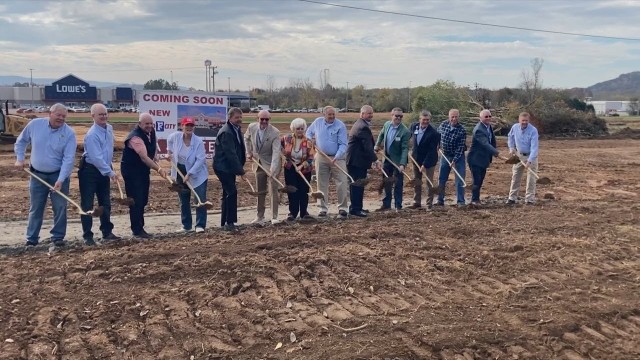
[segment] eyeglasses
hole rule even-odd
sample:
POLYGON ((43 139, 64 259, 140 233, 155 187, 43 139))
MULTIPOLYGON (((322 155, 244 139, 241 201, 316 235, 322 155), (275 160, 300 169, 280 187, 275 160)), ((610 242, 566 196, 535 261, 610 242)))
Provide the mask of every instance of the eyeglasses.
POLYGON ((394 115, 395 118, 403 118, 403 115, 394 115))
POLYGON ((304 127, 298 127, 296 128, 294 129, 296 130, 304 130, 304 127))
POLYGON ((483 117, 486 119, 487 118, 492 118, 492 116, 490 115, 488 115, 483 117))
POLYGON ((260 121, 270 121, 270 118, 259 118, 260 121))

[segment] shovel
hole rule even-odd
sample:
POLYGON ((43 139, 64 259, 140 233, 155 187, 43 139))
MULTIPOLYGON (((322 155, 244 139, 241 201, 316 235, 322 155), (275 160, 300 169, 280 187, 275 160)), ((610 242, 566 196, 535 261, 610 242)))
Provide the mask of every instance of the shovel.
MULTIPOLYGON (((359 179, 357 181, 353 179, 353 177, 349 175, 347 171, 342 168, 338 165, 336 164, 332 164, 335 166, 349 178, 353 186, 363 187, 367 185, 369 181, 367 178, 359 179)), ((332 161, 332 159, 325 153, 316 147, 315 146, 315 150, 329 160, 332 161)))
MULTIPOLYGON (((415 182, 415 179, 412 179, 405 171, 401 171, 401 173, 409 179, 408 185, 414 186, 415 182)), ((396 164, 388 157, 387 158, 386 154, 382 153, 383 157, 390 163, 399 171, 400 171, 400 167, 396 164)))
POLYGON ((395 183, 395 178, 394 176, 390 177, 383 168, 384 167, 380 167, 380 169, 384 177, 383 181, 380 184, 378 188, 378 193, 381 194, 386 186, 389 186, 395 183))
POLYGON ((116 198, 115 201, 120 204, 122 205, 129 206, 133 206, 135 203, 134 199, 127 197, 125 198, 124 194, 121 187, 120 183, 116 178, 116 183, 119 190, 120 196, 120 198, 116 198))
POLYGON ((252 190, 248 193, 251 195, 256 196, 262 195, 266 195, 267 193, 266 191, 256 192, 255 189, 250 181, 245 177, 244 178, 245 180, 249 185, 251 189, 252 190))
POLYGON ((98 217, 102 215, 104 211, 103 207, 99 206, 91 210, 85 212, 76 202, 72 200, 66 195, 60 191, 56 189, 48 183, 36 175, 32 173, 28 168, 24 168, 25 171, 37 180, 39 181, 53 191, 61 196, 78 209, 80 214, 89 216, 98 217))
POLYGON ((269 170, 268 170, 254 158, 252 160, 266 173, 268 177, 272 179, 281 187, 278 191, 278 192, 285 193, 293 193, 297 192, 297 188, 294 186, 290 185, 286 185, 286 186, 279 180, 271 175, 269 170))
POLYGON ((187 186, 195 196, 197 201, 196 207, 204 207, 208 210, 213 209, 214 206, 210 201, 202 202, 201 199, 190 183, 184 180, 185 177, 175 164, 171 160, 171 165, 176 171, 178 175, 182 178, 184 184, 188 185, 187 186))
POLYGON ((441 149, 438 149, 438 150, 443 158, 444 158, 456 175, 462 182, 464 187, 467 187, 467 184, 465 180, 464 179, 455 168, 454 166, 444 154, 441 149))
MULTIPOLYGON (((526 164, 521 160, 517 154, 513 154, 510 158, 506 159, 505 163, 508 164, 517 164, 519 163, 523 165, 536 179, 538 183, 540 179, 540 178, 537 173, 530 168, 526 166, 526 164)), ((543 183, 548 180, 543 179, 543 183)))
MULTIPOLYGON (((324 194, 320 191, 319 190, 314 192, 312 187, 311 185, 304 175, 298 168, 292 160, 291 162, 292 166, 295 170, 309 187, 310 191, 309 195, 313 198, 316 199, 323 199, 325 198, 324 194)), ((287 160, 284 156, 283 158, 285 161, 287 160)))
MULTIPOLYGON (((428 176, 425 176, 426 179, 430 189, 435 195, 439 195, 441 193, 440 189, 441 191, 440 187, 436 187, 429 178, 428 176)), ((409 154, 409 157, 416 167, 420 168, 420 166, 417 162, 412 156, 413 155, 409 154)))

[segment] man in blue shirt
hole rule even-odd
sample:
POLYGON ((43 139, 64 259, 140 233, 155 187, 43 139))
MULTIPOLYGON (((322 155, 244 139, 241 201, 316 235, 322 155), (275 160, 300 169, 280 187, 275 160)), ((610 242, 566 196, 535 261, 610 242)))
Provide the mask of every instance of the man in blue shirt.
MULTIPOLYGON (((465 158, 464 153, 466 149, 466 129, 458 122, 459 116, 459 112, 456 108, 449 111, 449 119, 440 124, 438 131, 441 135, 441 148, 444 154, 453 165, 463 179, 465 176, 465 158)), ((452 168, 445 159, 440 159, 439 179, 440 193, 438 196, 437 205, 444 206, 445 186, 452 168)), ((458 206, 465 206, 464 187, 463 182, 456 176, 455 179, 458 206)))
POLYGON ((335 110, 332 106, 328 106, 323 109, 324 116, 316 118, 314 122, 309 126, 306 133, 306 137, 313 140, 315 147, 330 157, 331 161, 321 154, 315 155, 316 172, 319 190, 326 196, 319 200, 319 217, 326 217, 328 209, 327 203, 329 183, 330 179, 333 179, 336 185, 338 198, 339 217, 343 219, 347 218, 348 205, 349 183, 347 176, 341 170, 336 167, 339 167, 346 171, 346 153, 348 144, 346 127, 342 121, 336 118, 335 110))
MULTIPOLYGON (((93 208, 94 197, 97 197, 98 205, 103 207, 104 211, 100 218, 100 229, 104 240, 116 240, 121 239, 112 232, 114 226, 110 220, 111 203, 110 198, 110 180, 118 181, 118 177, 112 168, 114 137, 112 125, 107 123, 108 115, 106 107, 102 104, 93 104, 90 111, 94 123, 84 137, 84 152, 79 164, 78 176, 82 210, 87 211, 93 208)), ((82 215, 81 220, 85 245, 95 245, 92 229, 92 216, 82 215)))
POLYGON ((508 146, 511 155, 517 154, 522 162, 513 165, 512 172, 512 179, 507 204, 515 204, 517 199, 523 171, 527 171, 525 203, 531 205, 535 203, 536 181, 535 176, 525 169, 530 169, 537 174, 538 166, 538 150, 539 146, 537 129, 530 123, 530 114, 526 112, 522 112, 519 116, 519 122, 513 125, 508 135, 508 146))
MULTIPOLYGON (((74 160, 77 143, 75 133, 71 127, 66 124, 67 108, 62 104, 58 103, 50 106, 50 113, 48 118, 39 118, 31 120, 17 138, 14 148, 17 159, 15 166, 21 169, 25 167, 25 154, 27 146, 31 143, 30 170, 37 176, 65 194, 69 194, 69 180, 74 164, 74 160)), ((50 195, 54 216, 54 225, 50 232, 52 242, 57 248, 65 245, 64 239, 67 228, 67 201, 31 176, 29 185, 30 203, 28 222, 26 234, 26 246, 33 246, 38 244, 47 198, 50 195)))

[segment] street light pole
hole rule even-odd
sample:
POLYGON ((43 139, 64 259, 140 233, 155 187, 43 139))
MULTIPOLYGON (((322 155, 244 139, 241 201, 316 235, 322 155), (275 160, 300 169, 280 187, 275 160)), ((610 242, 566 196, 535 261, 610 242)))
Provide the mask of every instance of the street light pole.
POLYGON ((217 66, 212 66, 211 69, 212 69, 211 74, 212 84, 211 89, 214 94, 216 93, 215 84, 215 75, 219 73, 214 69, 217 69, 217 66))
POLYGON ((30 107, 33 108, 34 106, 34 98, 33 81, 33 70, 35 69, 30 68, 30 77, 31 95, 31 103, 30 107))
POLYGON ((211 60, 205 60, 204 64, 205 66, 205 80, 206 84, 205 89, 206 92, 209 92, 209 73, 211 65, 211 60))
POLYGON ((228 77, 228 93, 230 94, 231 93, 230 86, 230 77, 228 77))

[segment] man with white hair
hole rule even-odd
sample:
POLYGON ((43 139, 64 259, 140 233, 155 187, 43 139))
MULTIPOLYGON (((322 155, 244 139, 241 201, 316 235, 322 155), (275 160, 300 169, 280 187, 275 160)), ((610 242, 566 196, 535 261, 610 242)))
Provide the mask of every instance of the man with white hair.
POLYGON ((455 109, 450 109, 447 120, 441 123, 438 130, 441 136, 441 148, 443 153, 443 157, 440 161, 439 176, 438 180, 440 189, 436 205, 443 206, 445 199, 445 186, 452 168, 449 162, 451 163, 462 179, 455 175, 456 195, 456 201, 458 206, 465 206, 465 200, 463 180, 465 176, 465 158, 464 153, 466 150, 466 130, 459 122, 459 110, 455 109))
MULTIPOLYGON (((49 107, 49 118, 39 118, 31 120, 25 127, 17 139, 14 148, 17 158, 15 166, 21 169, 25 167, 25 154, 27 146, 31 143, 30 171, 37 176, 51 185, 57 190, 67 195, 69 194, 69 187, 70 177, 74 164, 75 153, 77 145, 75 133, 71 127, 65 123, 67 112, 65 105, 57 103, 49 107)), ((53 245, 58 248, 65 245, 64 239, 67 228, 67 200, 47 187, 32 176, 29 183, 30 205, 26 236, 26 246, 33 246, 38 244, 47 199, 50 195, 54 216, 54 224, 50 232, 53 245)))
POLYGON ((490 110, 484 109, 479 114, 480 120, 473 130, 472 137, 472 143, 467 157, 467 161, 473 178, 473 182, 471 204, 475 206, 480 205, 480 191, 483 184, 487 169, 490 165, 493 157, 499 156, 499 152, 497 149, 496 141, 491 124, 492 116, 490 110))
POLYGON ((157 144, 152 115, 142 112, 139 116, 139 121, 137 125, 130 133, 125 140, 121 164, 121 171, 125 184, 125 188, 127 196, 133 198, 134 204, 130 206, 130 215, 131 229, 134 236, 139 238, 146 239, 152 238, 152 235, 146 232, 144 228, 145 224, 144 219, 144 209, 147 204, 149 196, 150 180, 150 170, 152 169, 158 172, 159 175, 166 178, 168 172, 154 161, 157 150, 157 144))
MULTIPOLYGON (((112 165, 114 145, 114 135, 112 125, 108 123, 108 113, 106 108, 102 103, 92 104, 90 111, 94 123, 84 137, 84 152, 79 164, 78 176, 82 210, 87 211, 93 208, 94 197, 97 197, 98 205, 103 207, 104 211, 100 217, 100 228, 103 240, 119 240, 120 238, 112 233, 114 226, 110 219, 111 204, 110 195, 110 186, 111 180, 118 181, 118 177, 114 170, 112 165)), ((81 220, 85 245, 95 245, 92 229, 92 217, 88 215, 82 215, 81 220)))
POLYGON ((312 139, 317 150, 322 153, 316 155, 315 159, 317 180, 319 189, 325 196, 319 200, 319 217, 326 217, 328 210, 327 202, 328 198, 329 180, 333 179, 336 185, 338 198, 338 202, 339 218, 346 219, 348 215, 348 206, 349 182, 345 173, 338 168, 339 167, 346 172, 346 163, 345 159, 347 148, 347 130, 345 124, 340 120, 336 118, 335 109, 330 106, 326 106, 323 110, 323 116, 316 118, 312 124, 307 128, 306 137, 312 139))
POLYGON ((244 135, 245 146, 247 153, 247 158, 250 162, 254 159, 270 171, 269 175, 260 167, 255 164, 252 164, 256 170, 256 189, 259 194, 257 200, 257 216, 253 223, 260 224, 264 222, 266 194, 268 187, 271 200, 271 209, 272 213, 271 224, 281 223, 278 219, 279 195, 277 182, 272 178, 277 178, 281 170, 280 161, 281 154, 280 131, 270 123, 271 116, 268 110, 261 110, 258 114, 256 121, 248 126, 248 128, 244 135))

